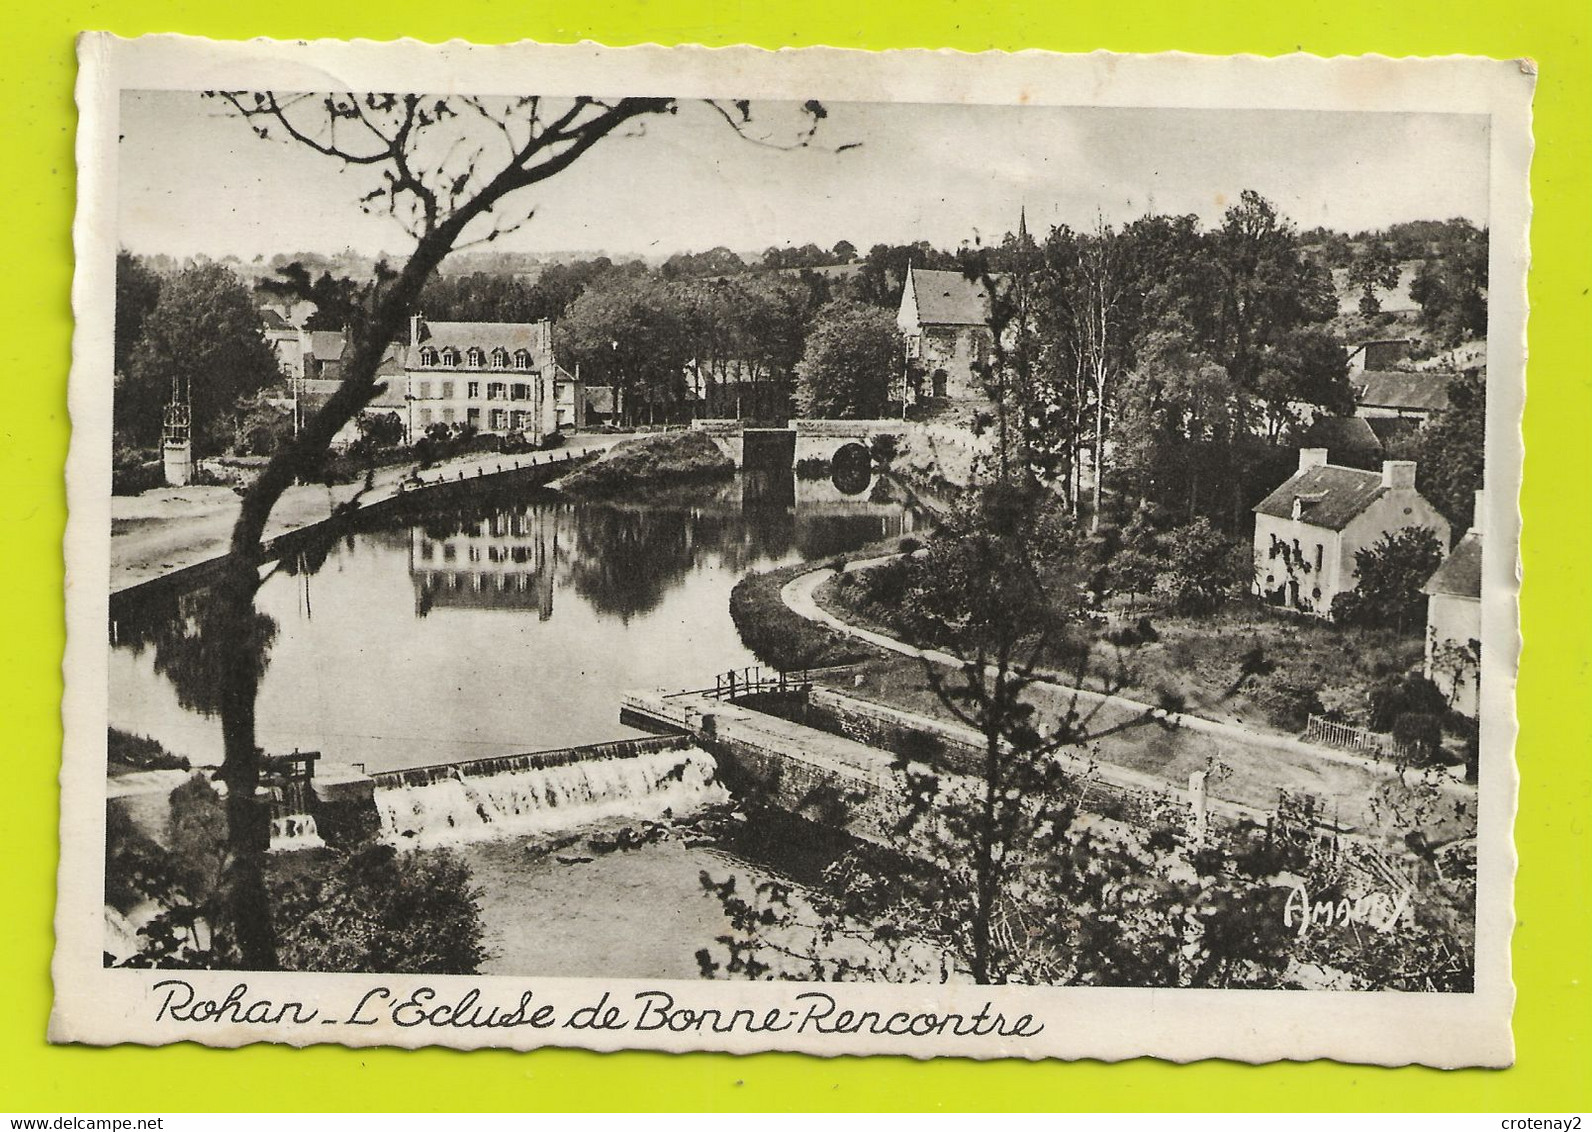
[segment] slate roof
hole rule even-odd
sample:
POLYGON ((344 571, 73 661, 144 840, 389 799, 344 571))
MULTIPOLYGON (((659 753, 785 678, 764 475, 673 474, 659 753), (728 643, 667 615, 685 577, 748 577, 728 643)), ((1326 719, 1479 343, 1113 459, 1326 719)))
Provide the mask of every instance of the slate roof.
POLYGON ((1342 459, 1348 453, 1380 459, 1383 449, 1381 441, 1367 419, 1355 416, 1339 417, 1318 415, 1301 437, 1300 446, 1325 448, 1342 459))
POLYGON ((293 328, 279 311, 270 307, 262 307, 260 311, 261 323, 264 330, 292 330, 293 328))
POLYGON ((541 323, 483 322, 449 322, 421 320, 418 340, 410 346, 410 365, 418 368, 418 347, 428 345, 439 350, 451 346, 462 355, 470 346, 478 347, 489 354, 493 349, 501 347, 511 353, 523 348, 534 353, 547 345, 547 332, 541 323))
POLYGON ((1368 371, 1360 375, 1357 402, 1362 405, 1441 412, 1449 408, 1448 385, 1453 378, 1453 374, 1432 372, 1368 371))
MULTIPOLYGON (((919 325, 986 325, 990 314, 988 296, 981 282, 969 279, 957 271, 923 270, 915 268, 911 271, 917 303, 919 325)), ((998 286, 1001 276, 995 276, 998 286)))
POLYGON ((339 331, 310 331, 308 335, 308 345, 306 355, 321 360, 337 360, 342 357, 346 344, 345 334, 339 331))
POLYGON ((1418 459, 1420 448, 1420 436, 1421 422, 1417 419, 1379 416, 1362 418, 1380 443, 1386 459, 1418 459))
POLYGON ((1473 531, 1466 534, 1423 587, 1423 592, 1428 595, 1451 595, 1479 600, 1481 588, 1482 536, 1473 531))
POLYGON ((1252 508, 1255 513, 1286 519, 1292 519, 1294 498, 1302 496, 1305 501, 1300 518, 1311 525, 1339 532, 1385 492, 1382 474, 1326 464, 1298 472, 1252 508))
POLYGON ((613 386, 586 386, 584 392, 588 409, 594 413, 609 415, 613 413, 615 401, 613 386))

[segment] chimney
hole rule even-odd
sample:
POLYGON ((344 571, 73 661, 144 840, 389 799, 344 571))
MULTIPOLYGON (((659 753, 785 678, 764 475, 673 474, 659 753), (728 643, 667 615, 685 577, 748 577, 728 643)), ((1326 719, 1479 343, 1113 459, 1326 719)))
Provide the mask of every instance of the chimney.
POLYGON ((1383 461, 1383 486, 1390 490, 1400 489, 1413 490, 1415 486, 1416 470, 1417 464, 1413 461, 1383 461))
POLYGON ((420 341, 420 329, 422 317, 419 313, 411 314, 410 327, 410 346, 418 346, 420 341))
POLYGON ((1312 468, 1327 466, 1328 460, 1328 448, 1300 448, 1299 453, 1299 461, 1298 470, 1302 472, 1312 468))

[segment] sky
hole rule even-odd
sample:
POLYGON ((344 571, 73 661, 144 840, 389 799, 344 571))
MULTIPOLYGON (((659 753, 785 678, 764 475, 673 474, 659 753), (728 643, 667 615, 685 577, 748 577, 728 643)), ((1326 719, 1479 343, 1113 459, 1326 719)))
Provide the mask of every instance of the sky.
MULTIPOLYGON (((585 250, 654 256, 723 245, 742 252, 811 242, 827 248, 844 238, 858 247, 923 240, 946 249, 1013 230, 1021 207, 1036 235, 1058 223, 1090 228, 1098 218, 1115 225, 1149 213, 1192 213, 1211 226, 1244 189, 1256 189, 1302 230, 1320 225, 1351 233, 1409 220, 1462 218, 1487 223, 1488 132, 1482 116, 1397 113, 1132 109, 833 102, 811 146, 795 150, 759 145, 738 136, 707 106, 683 102, 679 115, 650 120, 638 135, 605 139, 559 176, 527 191, 535 217, 493 248, 538 253, 585 250)), ((132 91, 122 97, 119 154, 119 231, 121 246, 143 254, 267 256, 301 251, 403 253, 411 242, 391 218, 362 215, 357 203, 372 175, 286 143, 261 140, 217 103, 192 92, 132 91)), ((795 137, 804 119, 795 104, 754 105, 753 130, 775 141, 795 137)))

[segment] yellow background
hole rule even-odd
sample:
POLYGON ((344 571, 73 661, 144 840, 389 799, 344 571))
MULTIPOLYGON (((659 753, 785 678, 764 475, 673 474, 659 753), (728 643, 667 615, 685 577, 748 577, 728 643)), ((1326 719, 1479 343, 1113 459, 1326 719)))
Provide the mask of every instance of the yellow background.
POLYGON ((67 0, 65 6, 8 4, 0 85, 6 206, 0 217, 4 414, 0 416, 0 618, 5 641, 0 723, 6 771, 0 791, 0 1110, 43 1113, 284 1109, 825 1108, 1268 1109, 1582 1111, 1592 1107, 1592 1012, 1589 1008, 1592 890, 1592 681, 1589 677, 1592 387, 1592 240, 1592 6, 1584 0, 1422 0, 1212 5, 1169 0, 1135 4, 984 3, 973 0, 776 0, 571 3, 278 0, 213 8, 180 0, 67 0), (86 29, 246 36, 576 41, 899 47, 1284 53, 1481 54, 1538 61, 1525 485, 1522 617, 1518 927, 1514 941, 1517 1065, 1506 1071, 1387 1070, 1322 1063, 1256 1068, 1226 1063, 1036 1064, 624 1054, 248 1049, 243 1051, 51 1048, 43 1040, 50 993, 63 609, 61 551, 72 257, 74 33, 86 29))

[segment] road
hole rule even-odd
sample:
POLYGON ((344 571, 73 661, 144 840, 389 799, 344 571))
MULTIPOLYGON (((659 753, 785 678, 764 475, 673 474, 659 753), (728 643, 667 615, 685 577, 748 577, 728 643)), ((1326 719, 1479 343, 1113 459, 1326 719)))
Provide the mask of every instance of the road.
MULTIPOLYGON (((111 563, 110 588, 113 593, 225 554, 242 499, 229 487, 191 486, 151 490, 136 496, 111 497, 111 563)), ((299 485, 289 488, 273 510, 265 532, 266 540, 328 519, 337 507, 361 492, 358 484, 333 486, 299 485)), ((506 456, 489 452, 449 461, 426 472, 424 478, 474 476, 477 470, 494 471, 516 462, 523 467, 534 455, 506 456)), ((409 476, 414 465, 397 465, 376 471, 373 489, 361 496, 366 505, 396 494, 400 482, 409 476)), ((623 434, 574 435, 557 453, 580 452, 609 447, 628 437, 623 434)))

